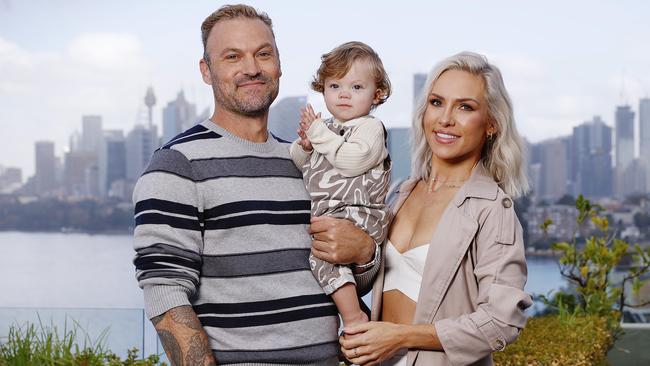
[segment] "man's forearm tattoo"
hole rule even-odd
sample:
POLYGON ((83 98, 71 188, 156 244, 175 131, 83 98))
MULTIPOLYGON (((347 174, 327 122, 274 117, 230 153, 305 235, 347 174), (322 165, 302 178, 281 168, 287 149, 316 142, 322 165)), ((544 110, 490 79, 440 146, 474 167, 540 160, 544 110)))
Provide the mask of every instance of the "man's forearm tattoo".
POLYGON ((182 306, 169 310, 164 314, 151 319, 159 335, 162 344, 168 356, 171 366, 192 365, 203 365, 212 366, 216 365, 212 353, 206 334, 205 334, 198 318, 190 306, 182 306), (180 338, 179 334, 186 334, 180 338))

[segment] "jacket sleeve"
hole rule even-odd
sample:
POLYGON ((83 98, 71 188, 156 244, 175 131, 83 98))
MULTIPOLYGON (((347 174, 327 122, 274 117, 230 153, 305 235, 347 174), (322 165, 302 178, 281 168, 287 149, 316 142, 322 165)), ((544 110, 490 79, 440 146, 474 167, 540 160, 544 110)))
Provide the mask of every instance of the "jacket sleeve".
POLYGON ((172 308, 184 305, 190 305, 189 299, 195 294, 199 279, 202 263, 201 254, 203 249, 202 230, 202 210, 193 172, 190 163, 182 153, 171 149, 162 149, 155 152, 147 169, 139 179, 134 189, 133 200, 135 207, 134 249, 136 253, 134 261, 138 283, 143 290, 146 314, 150 319, 161 314, 172 308))
POLYGON ((385 146, 384 130, 383 125, 379 119, 368 116, 358 125, 346 141, 344 137, 337 134, 330 130, 322 119, 314 120, 306 133, 314 149, 325 157, 342 175, 350 177, 360 175, 381 163, 387 157, 388 152, 385 146))
POLYGON ((512 200, 508 197, 501 194, 486 212, 476 236, 476 263, 474 272, 478 285, 477 308, 475 312, 457 317, 439 320, 434 323, 440 341, 446 354, 453 365, 465 365, 473 363, 485 357, 494 351, 501 351, 509 344, 515 341, 526 322, 524 310, 533 304, 530 295, 523 291, 527 275, 523 239, 523 231, 515 213, 512 200))

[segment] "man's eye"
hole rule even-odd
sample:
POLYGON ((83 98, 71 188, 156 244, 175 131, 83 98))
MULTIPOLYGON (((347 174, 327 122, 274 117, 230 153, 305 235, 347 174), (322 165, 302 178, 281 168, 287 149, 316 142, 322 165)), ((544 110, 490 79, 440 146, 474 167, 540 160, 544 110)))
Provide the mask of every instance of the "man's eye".
POLYGON ((270 57, 272 55, 271 52, 267 51, 261 51, 258 55, 262 57, 270 57))
POLYGON ((236 54, 229 54, 225 56, 225 59, 230 60, 236 60, 238 59, 238 55, 236 54))

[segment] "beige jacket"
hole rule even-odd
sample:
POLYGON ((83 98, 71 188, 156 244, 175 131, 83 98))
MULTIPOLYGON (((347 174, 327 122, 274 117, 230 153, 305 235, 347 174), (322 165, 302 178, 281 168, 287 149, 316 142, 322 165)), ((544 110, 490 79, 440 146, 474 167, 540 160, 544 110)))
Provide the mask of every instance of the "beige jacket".
MULTIPOLYGON (((408 350, 407 365, 493 365, 491 352, 501 350, 516 339, 527 319, 523 311, 533 303, 531 297, 523 291, 527 275, 521 226, 515 214, 512 200, 498 186, 480 162, 474 169, 470 178, 459 190, 442 215, 429 247, 413 324, 434 324, 444 351, 408 350)), ((373 288, 372 320, 379 320, 384 280, 383 262, 373 288)), ((417 180, 406 180, 396 193, 391 212, 395 215, 416 184, 417 180)))

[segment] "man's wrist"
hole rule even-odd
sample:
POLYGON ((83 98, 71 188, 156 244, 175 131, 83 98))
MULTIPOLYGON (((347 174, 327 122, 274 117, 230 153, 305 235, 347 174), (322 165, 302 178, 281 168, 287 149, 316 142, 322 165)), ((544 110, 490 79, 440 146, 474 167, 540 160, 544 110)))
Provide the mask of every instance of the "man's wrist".
POLYGON ((379 261, 381 256, 379 244, 373 242, 374 244, 374 249, 370 257, 366 256, 364 261, 360 264, 357 262, 354 266, 356 270, 360 271, 364 271, 375 266, 379 261))

